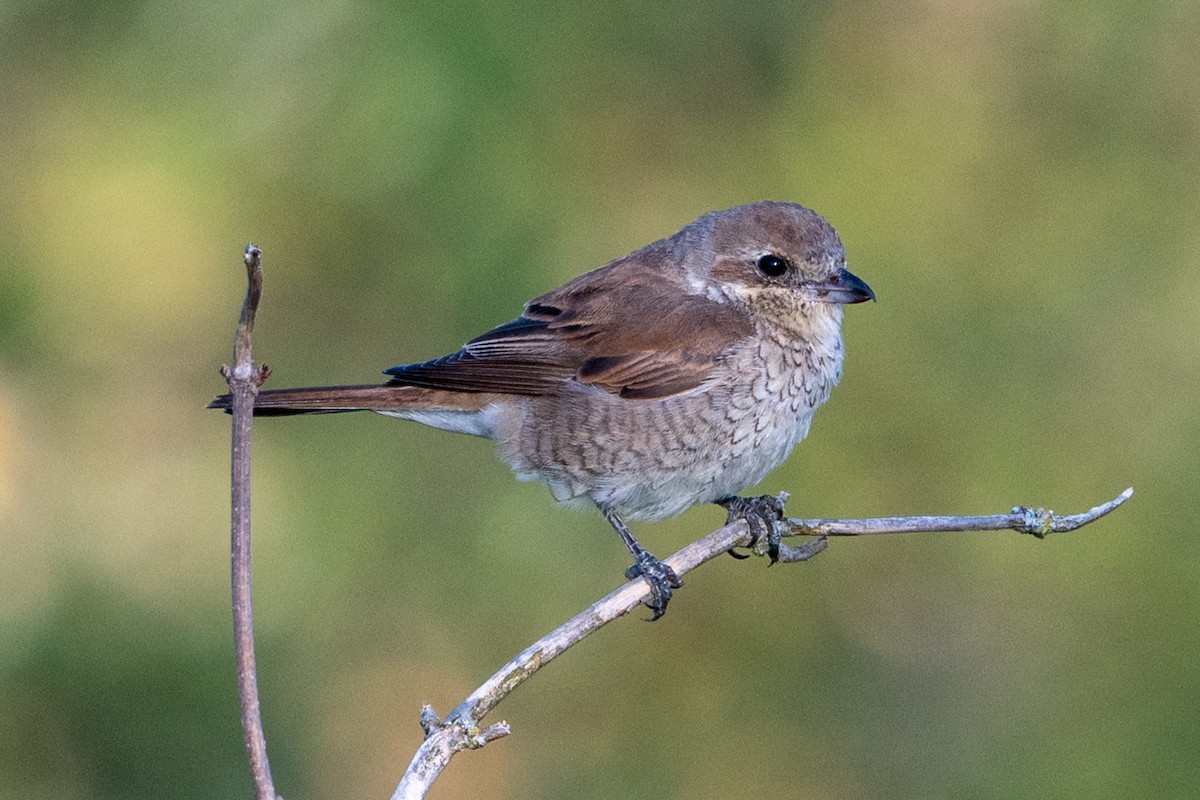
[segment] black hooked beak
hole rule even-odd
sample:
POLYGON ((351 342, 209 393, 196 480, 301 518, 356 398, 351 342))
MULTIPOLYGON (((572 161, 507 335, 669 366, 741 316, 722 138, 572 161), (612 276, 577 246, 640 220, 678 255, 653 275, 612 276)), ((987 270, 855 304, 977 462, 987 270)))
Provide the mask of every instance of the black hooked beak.
POLYGON ((875 300, 875 295, 866 282, 844 268, 826 281, 811 283, 807 287, 814 301, 838 304, 851 304, 875 300))

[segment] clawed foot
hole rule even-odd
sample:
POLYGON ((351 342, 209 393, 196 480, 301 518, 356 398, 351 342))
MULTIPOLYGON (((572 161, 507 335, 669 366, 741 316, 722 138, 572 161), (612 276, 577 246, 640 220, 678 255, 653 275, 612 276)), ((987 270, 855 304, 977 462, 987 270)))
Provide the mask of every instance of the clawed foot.
MULTIPOLYGON (((751 536, 750 546, 757 550, 761 542, 765 544, 765 550, 772 564, 779 561, 782 534, 780 529, 784 519, 784 507, 787 497, 785 492, 777 496, 767 495, 755 497, 742 497, 734 496, 721 499, 715 502, 727 510, 726 525, 742 519, 747 522, 751 536)), ((731 549, 728 554, 741 560, 750 556, 738 553, 731 549)))
POLYGON ((673 589, 680 587, 684 584, 671 567, 654 557, 650 552, 643 550, 637 556, 636 562, 626 570, 625 576, 631 580, 638 577, 644 578, 650 588, 651 596, 644 602, 653 612, 650 622, 656 620, 664 614, 671 598, 673 589))

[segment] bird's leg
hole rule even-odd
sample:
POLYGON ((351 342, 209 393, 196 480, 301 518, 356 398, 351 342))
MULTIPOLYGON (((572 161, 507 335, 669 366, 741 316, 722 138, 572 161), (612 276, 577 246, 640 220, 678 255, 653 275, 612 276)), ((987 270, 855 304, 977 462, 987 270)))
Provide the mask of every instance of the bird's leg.
MULTIPOLYGON (((767 495, 752 497, 729 496, 714 502, 727 510, 726 526, 743 518, 749 527, 751 538, 750 545, 753 549, 763 541, 766 546, 766 552, 772 564, 779 562, 782 534, 781 527, 784 523, 784 506, 788 496, 785 492, 777 496, 767 495)), ((728 553, 736 558, 743 559, 749 557, 730 549, 728 553)))
POLYGON ((634 564, 625 571, 626 578, 631 580, 639 576, 645 579, 650 588, 651 596, 645 603, 654 613, 650 621, 656 620, 663 615, 671 598, 673 589, 681 587, 683 583, 671 567, 659 560, 639 543, 630 530, 614 511, 601 509, 604 516, 617 532, 634 559, 634 564))

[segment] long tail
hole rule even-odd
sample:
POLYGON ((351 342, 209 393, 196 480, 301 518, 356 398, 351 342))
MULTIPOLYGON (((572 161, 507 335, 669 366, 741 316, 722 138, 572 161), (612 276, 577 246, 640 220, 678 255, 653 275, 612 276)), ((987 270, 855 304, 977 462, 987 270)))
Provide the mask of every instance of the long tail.
MULTIPOLYGON (((448 394, 417 387, 386 385, 360 385, 261 390, 256 397, 254 410, 255 416, 280 416, 317 413, 334 413, 365 410, 381 411, 444 406, 448 394)), ((214 399, 207 407, 231 411, 232 395, 225 394, 214 399)), ((468 408, 475 403, 457 392, 457 401, 449 407, 468 408)))

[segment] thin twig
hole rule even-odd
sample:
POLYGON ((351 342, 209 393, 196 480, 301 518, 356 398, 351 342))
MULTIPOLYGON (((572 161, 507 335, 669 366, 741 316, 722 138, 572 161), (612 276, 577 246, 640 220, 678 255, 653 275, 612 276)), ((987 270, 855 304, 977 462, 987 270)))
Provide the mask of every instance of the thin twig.
POLYGON ((1071 515, 1057 515, 1054 511, 1036 507, 1017 506, 1008 514, 976 516, 939 516, 893 517, 845 520, 829 519, 787 519, 788 531, 783 534, 789 536, 854 536, 925 532, 962 532, 1012 530, 1042 538, 1052 533, 1072 531, 1109 513, 1132 497, 1134 491, 1131 486, 1113 499, 1079 514, 1071 515))
POLYGON ((258 800, 277 800, 268 762, 258 693, 253 631, 253 611, 251 583, 250 461, 253 405, 258 388, 270 373, 267 365, 255 368, 252 351, 252 332, 262 284, 261 251, 251 243, 246 248, 244 256, 248 279, 248 287, 235 336, 233 367, 224 366, 221 371, 229 386, 232 397, 232 480, 231 561, 232 604, 239 697, 245 744, 258 800))
MULTIPOLYGON (((393 795, 391 800, 415 800, 423 797, 454 754, 464 749, 475 749, 510 732, 506 721, 481 729, 481 720, 514 689, 560 654, 609 622, 637 608, 650 594, 644 580, 635 579, 608 595, 525 649, 501 668, 453 710, 443 723, 428 705, 422 709, 421 724, 427 734, 393 795)), ((780 527, 784 536, 814 535, 818 538, 799 547, 781 547, 780 562, 805 561, 824 549, 827 536, 846 536, 896 533, 1013 530, 1043 538, 1047 533, 1074 530, 1111 512, 1134 494, 1131 487, 1113 499, 1079 515, 1061 516, 1039 508, 1017 507, 1009 514, 963 517, 930 516, 869 519, 787 519, 780 527)), ((665 561, 680 576, 733 548, 750 545, 750 529, 744 521, 736 521, 687 546, 665 561)))

